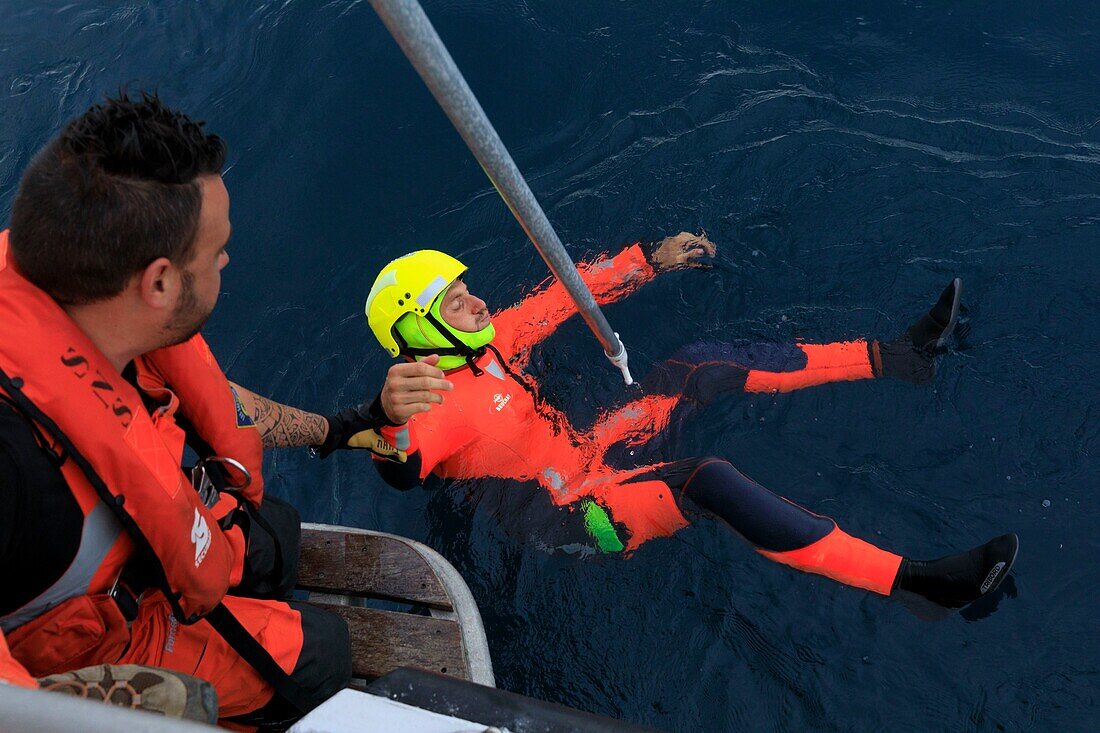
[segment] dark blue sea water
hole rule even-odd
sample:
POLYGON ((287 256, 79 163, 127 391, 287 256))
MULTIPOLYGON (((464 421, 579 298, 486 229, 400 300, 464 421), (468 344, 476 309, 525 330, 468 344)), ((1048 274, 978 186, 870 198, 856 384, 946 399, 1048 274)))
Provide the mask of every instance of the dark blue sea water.
MULTIPOLYGON (((343 455, 321 463, 298 451, 275 452, 267 466, 268 489, 295 502, 308 519, 382 529, 427 541, 460 567, 481 605, 501 687, 671 731, 1084 731, 1100 727, 1100 511, 1097 507, 1100 313, 1100 12, 1093 3, 866 2, 848 3, 426 1, 426 9, 574 257, 685 229, 705 229, 720 248, 714 271, 671 274, 606 312, 628 346, 636 374, 694 338, 824 340, 897 334, 956 275, 964 278, 965 319, 932 389, 890 382, 842 384, 784 396, 729 396, 683 427, 679 453, 724 455, 761 482, 837 519, 849 530, 906 554, 933 557, 1015 530, 1023 549, 997 606, 930 625, 894 603, 765 562, 716 522, 700 522, 671 539, 652 542, 630 560, 553 557, 516 541, 490 513, 465 505, 461 488, 396 493, 383 485, 364 456, 343 455)), ((156 89, 230 141, 234 237, 222 298, 207 335, 233 379, 279 400, 326 412, 372 396, 388 363, 366 327, 361 304, 378 267, 409 249, 436 245, 468 260, 473 288, 499 306, 513 302, 547 271, 366 2, 27 2, 0 4, 0 219, 6 220, 19 175, 30 157, 67 120, 121 85, 156 89)), ((544 346, 534 363, 550 399, 582 424, 630 396, 579 323, 569 325, 544 346)))

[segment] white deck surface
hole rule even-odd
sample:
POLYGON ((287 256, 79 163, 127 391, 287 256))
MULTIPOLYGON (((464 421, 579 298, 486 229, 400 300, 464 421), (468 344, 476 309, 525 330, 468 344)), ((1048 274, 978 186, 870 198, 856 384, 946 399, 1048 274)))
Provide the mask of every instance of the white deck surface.
POLYGON ((307 715, 290 729, 290 733, 392 733, 399 731, 413 733, 482 733, 488 729, 484 725, 419 709, 386 698, 349 689, 344 689, 307 715))

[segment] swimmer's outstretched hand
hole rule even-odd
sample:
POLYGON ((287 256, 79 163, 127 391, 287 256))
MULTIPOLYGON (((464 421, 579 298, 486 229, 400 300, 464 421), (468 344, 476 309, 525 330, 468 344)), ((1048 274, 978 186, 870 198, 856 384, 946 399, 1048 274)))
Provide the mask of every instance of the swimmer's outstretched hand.
POLYGON ((442 404, 444 400, 442 393, 453 389, 453 383, 445 379, 444 372, 435 367, 439 360, 439 355, 431 355, 418 362, 408 362, 395 364, 389 369, 380 397, 382 407, 388 419, 395 425, 402 425, 415 414, 430 411, 432 404, 442 404))
POLYGON ((682 232, 676 235, 664 238, 655 245, 649 258, 655 270, 663 272, 687 268, 703 268, 713 266, 708 260, 716 254, 716 245, 708 239, 705 233, 694 234, 687 232, 682 232))

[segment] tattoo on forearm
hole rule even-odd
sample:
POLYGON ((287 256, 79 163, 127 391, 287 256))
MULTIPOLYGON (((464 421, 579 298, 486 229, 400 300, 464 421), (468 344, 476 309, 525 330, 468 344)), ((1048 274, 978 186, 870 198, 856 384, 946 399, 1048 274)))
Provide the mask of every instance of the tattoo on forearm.
POLYGON ((327 430, 327 423, 322 416, 277 403, 254 394, 254 405, 252 417, 260 432, 264 447, 296 447, 320 444, 324 440, 327 430))

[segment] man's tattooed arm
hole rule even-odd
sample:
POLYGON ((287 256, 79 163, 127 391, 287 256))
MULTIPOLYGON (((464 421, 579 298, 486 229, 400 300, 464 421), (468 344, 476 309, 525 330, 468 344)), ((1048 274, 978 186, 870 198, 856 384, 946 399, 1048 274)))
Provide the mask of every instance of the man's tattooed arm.
POLYGON ((265 448, 282 447, 304 447, 323 443, 328 433, 328 422, 323 416, 308 412, 266 399, 236 384, 230 382, 245 410, 255 422, 265 448))

